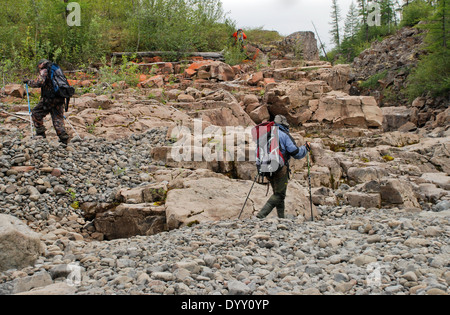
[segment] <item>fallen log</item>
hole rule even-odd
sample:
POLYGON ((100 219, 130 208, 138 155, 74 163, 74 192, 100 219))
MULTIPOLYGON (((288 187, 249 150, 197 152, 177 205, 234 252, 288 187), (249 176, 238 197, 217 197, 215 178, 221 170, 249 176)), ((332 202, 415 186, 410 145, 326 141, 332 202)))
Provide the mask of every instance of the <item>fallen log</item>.
MULTIPOLYGON (((27 119, 26 119, 18 115, 10 113, 6 111, 2 110, 0 110, 0 112, 13 117, 29 122, 31 120, 27 119)), ((27 114, 28 116, 30 115, 28 114, 27 114)))
POLYGON ((334 68, 330 65, 319 65, 315 66, 309 66, 293 67, 277 69, 274 70, 274 72, 294 71, 312 70, 319 69, 321 69, 334 68))
POLYGON ((157 56, 164 57, 166 56, 171 57, 201 57, 207 59, 217 60, 220 61, 224 61, 225 59, 223 54, 219 52, 185 52, 163 51, 150 51, 148 52, 118 52, 112 53, 112 57, 132 56, 143 57, 159 57, 157 56))
POLYGON ((98 71, 98 69, 94 68, 86 68, 88 69, 72 70, 62 71, 66 74, 67 72, 67 74, 78 73, 97 73, 98 71))
MULTIPOLYGON (((152 63, 133 63, 138 66, 148 67, 156 65, 164 65, 168 63, 169 62, 154 62, 152 63)), ((194 61, 186 60, 183 60, 175 62, 170 62, 170 63, 174 65, 181 64, 190 64, 194 63, 194 61)))

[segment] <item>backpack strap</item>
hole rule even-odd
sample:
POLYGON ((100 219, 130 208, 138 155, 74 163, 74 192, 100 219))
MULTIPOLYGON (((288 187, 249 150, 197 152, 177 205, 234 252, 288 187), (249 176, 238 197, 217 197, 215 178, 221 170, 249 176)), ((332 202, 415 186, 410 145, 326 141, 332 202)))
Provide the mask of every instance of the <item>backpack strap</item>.
POLYGON ((55 73, 59 68, 60 67, 50 61, 47 65, 47 69, 49 74, 49 78, 52 84, 53 90, 56 94, 58 92, 59 88, 60 87, 56 84, 55 83, 55 73))

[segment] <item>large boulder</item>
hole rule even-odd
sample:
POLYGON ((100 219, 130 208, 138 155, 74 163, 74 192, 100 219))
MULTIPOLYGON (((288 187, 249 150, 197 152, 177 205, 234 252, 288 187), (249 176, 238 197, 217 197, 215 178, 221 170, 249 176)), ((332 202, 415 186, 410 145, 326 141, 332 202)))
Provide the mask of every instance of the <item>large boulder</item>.
POLYGON ((230 81, 234 80, 235 75, 233 70, 231 66, 225 63, 218 61, 216 61, 211 64, 210 74, 212 79, 216 79, 220 81, 230 81))
POLYGON ((239 105, 238 103, 233 103, 225 104, 222 102, 216 102, 219 104, 212 104, 206 108, 202 110, 192 113, 194 117, 192 118, 201 118, 204 122, 214 126, 220 126, 224 127, 229 126, 251 126, 255 125, 254 121, 251 118, 239 105))
POLYGON ((140 85, 137 86, 144 88, 151 88, 155 87, 160 88, 164 86, 164 76, 162 75, 156 75, 138 84, 140 85))
POLYGON ((346 92, 350 89, 350 85, 348 83, 350 80, 352 75, 351 66, 349 65, 342 64, 329 68, 321 68, 308 72, 308 78, 313 81, 316 80, 324 81, 334 90, 341 90, 346 92))
POLYGON ((381 128, 383 121, 383 116, 380 108, 373 97, 339 95, 336 95, 331 93, 322 97, 319 102, 318 107, 312 117, 313 121, 332 124, 333 127, 337 128, 348 127, 371 128, 381 128))
POLYGON ((249 114, 252 119, 256 124, 260 124, 270 119, 270 115, 268 111, 267 106, 260 106, 249 114))
MULTIPOLYGON (((180 103, 174 104, 174 107, 181 109, 180 113, 186 112, 190 117, 192 119, 202 119, 205 128, 210 125, 215 126, 223 126, 221 127, 230 126, 254 126, 255 124, 249 115, 239 103, 237 99, 229 92, 225 90, 220 90, 216 93, 220 97, 221 101, 210 99, 203 100, 194 104, 190 103, 180 103)), ((183 126, 189 126, 189 122, 183 121, 183 126)))
POLYGON ((430 202, 434 204, 438 203, 441 199, 443 197, 449 195, 450 197, 450 192, 447 190, 442 189, 431 183, 423 183, 418 185, 418 187, 417 192, 420 198, 421 199, 427 202, 430 202))
POLYGON ((398 107, 383 107, 382 112, 384 117, 383 122, 383 128, 385 132, 396 131, 410 121, 412 114, 412 109, 405 106, 398 107))
POLYGON ((185 77, 192 77, 196 76, 202 79, 214 79, 220 81, 230 81, 234 80, 235 75, 234 71, 231 66, 223 62, 217 61, 204 60, 199 62, 194 63, 188 67, 185 71, 185 77))
POLYGON ((287 118, 290 124, 294 126, 310 121, 313 114, 317 108, 318 100, 324 93, 331 92, 331 88, 323 81, 308 82, 302 81, 289 82, 285 81, 278 84, 272 84, 267 86, 265 96, 265 101, 268 106, 268 110, 272 116, 283 115, 287 118))
POLYGON ((445 173, 424 173, 421 178, 426 181, 432 183, 441 188, 446 190, 450 190, 450 176, 449 176, 445 173))
POLYGON ((34 289, 30 291, 19 293, 16 295, 35 296, 54 296, 75 295, 76 291, 76 287, 68 285, 68 284, 64 282, 59 282, 61 283, 56 283, 34 289))
POLYGON ((386 175, 386 171, 380 168, 380 167, 373 166, 371 167, 350 167, 347 172, 347 175, 349 180, 359 184, 360 183, 365 183, 369 182, 373 180, 378 180, 385 175, 386 175))
POLYGON ((17 84, 13 84, 9 85, 6 85, 4 88, 5 94, 9 96, 17 97, 18 98, 22 98, 26 95, 26 91, 23 85, 17 84))
MULTIPOLYGON (((312 153, 314 157, 314 165, 311 171, 315 173, 315 177, 312 181, 314 187, 324 186, 332 188, 337 188, 339 184, 340 180, 343 175, 343 171, 337 160, 335 158, 335 153, 329 150, 327 150, 323 147, 323 143, 319 142, 314 142, 316 143, 311 143, 312 153)), ((301 160, 294 160, 291 167, 295 173, 295 171, 299 172, 303 172, 306 165, 304 165, 305 159, 301 160), (295 167, 297 163, 301 163, 297 169, 295 167)), ((305 139, 300 139, 295 142, 299 145, 305 143, 305 139)))
MULTIPOLYGON (((167 186, 165 182, 148 185, 131 189, 120 189, 114 198, 122 204, 117 206, 105 205, 93 205, 95 218, 94 222, 97 232, 102 233, 107 240, 123 238, 127 238, 139 235, 153 235, 162 232, 166 230, 165 217, 165 210, 163 205, 165 201, 167 192, 167 186)), ((89 209, 89 205, 83 205, 83 210, 89 209)))
POLYGON ((272 116, 281 115, 286 116, 290 124, 294 126, 312 122, 331 126, 335 128, 351 127, 368 128, 381 128, 383 121, 383 115, 381 110, 376 101, 373 97, 361 96, 350 96, 344 92, 332 91, 331 87, 324 81, 302 81, 298 82, 284 82, 277 85, 272 85, 267 88, 265 100, 268 106, 268 110, 272 116))
POLYGON ((436 116, 436 119, 432 126, 433 126, 433 128, 441 127, 445 127, 450 125, 450 107, 443 112, 442 112, 436 116))
POLYGON ((382 203, 390 205, 401 206, 408 208, 421 208, 412 187, 410 183, 404 180, 394 179, 385 179, 381 181, 380 188, 382 203))
POLYGON ((14 217, 8 215, 0 214, 0 272, 12 269, 20 269, 34 264, 43 252, 43 247, 40 240, 40 235, 34 232, 20 220, 14 217))
POLYGON ((286 55, 292 54, 294 55, 300 51, 301 51, 301 56, 294 56, 297 57, 302 57, 302 59, 310 61, 319 61, 319 51, 316 38, 313 32, 309 31, 302 31, 300 32, 296 32, 286 37, 281 43, 281 48, 288 54, 286 55))
POLYGON ((411 145, 420 143, 421 139, 419 135, 411 133, 402 133, 398 131, 394 131, 396 132, 384 133, 382 136, 379 140, 379 144, 382 145, 387 145, 395 147, 403 147, 411 145))
POLYGON ((153 184, 135 188, 133 189, 121 189, 116 197, 117 200, 124 203, 131 204, 154 203, 161 203, 165 200, 167 192, 167 185, 164 183, 156 183, 158 184, 153 184))
POLYGON ((11 287, 11 294, 24 294, 24 293, 35 289, 40 288, 53 284, 52 276, 46 271, 42 271, 30 276, 27 276, 22 278, 18 278, 14 280, 10 283, 11 287))
MULTIPOLYGON (((226 177, 219 178, 202 178, 191 180, 185 180, 180 188, 169 191, 166 202, 166 212, 168 228, 173 229, 192 224, 231 219, 237 219, 246 199, 248 193, 252 185, 252 181, 245 181, 233 180, 226 177)), ((301 186, 297 181, 294 180, 289 183, 286 201, 286 215, 303 216, 308 219, 311 211, 306 189, 301 186)), ((267 192, 267 186, 256 184, 253 190, 242 216, 243 219, 252 217, 260 211, 268 199, 267 192)), ((271 215, 276 215, 275 209, 271 215)))
POLYGON ((381 206, 381 198, 380 194, 376 193, 375 194, 371 194, 360 192, 349 192, 344 195, 345 199, 348 203, 350 205, 354 207, 362 207, 367 209, 372 208, 380 208, 381 206))
POLYGON ((163 206, 159 206, 152 204, 122 204, 117 207, 106 212, 98 214, 94 222, 97 232, 103 233, 105 239, 110 240, 124 238, 128 238, 139 235, 145 236, 157 234, 166 230, 165 217, 165 210, 163 206))
POLYGON ((446 174, 450 174, 450 141, 449 137, 445 137, 447 138, 443 138, 443 140, 441 144, 435 146, 433 152, 433 156, 430 162, 434 164, 438 170, 440 170, 446 174))

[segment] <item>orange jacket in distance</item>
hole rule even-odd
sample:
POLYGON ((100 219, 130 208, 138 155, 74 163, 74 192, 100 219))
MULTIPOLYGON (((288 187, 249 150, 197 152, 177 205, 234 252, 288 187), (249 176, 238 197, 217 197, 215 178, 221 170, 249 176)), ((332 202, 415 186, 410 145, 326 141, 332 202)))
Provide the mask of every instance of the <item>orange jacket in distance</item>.
MULTIPOLYGON (((233 35, 233 36, 237 42, 238 38, 238 32, 235 32, 233 35)), ((242 37, 245 41, 247 39, 247 35, 243 32, 243 35, 242 37)))

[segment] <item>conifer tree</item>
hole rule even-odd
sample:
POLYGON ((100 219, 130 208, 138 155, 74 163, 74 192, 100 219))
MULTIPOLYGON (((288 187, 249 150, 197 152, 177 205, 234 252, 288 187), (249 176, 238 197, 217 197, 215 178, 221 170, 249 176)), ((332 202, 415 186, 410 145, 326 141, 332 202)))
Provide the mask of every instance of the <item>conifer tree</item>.
POLYGON ((408 93, 411 100, 419 96, 427 94, 434 96, 443 96, 448 98, 450 94, 450 50, 448 46, 448 41, 450 37, 449 27, 448 23, 450 18, 450 0, 437 0, 435 3, 434 14, 426 20, 426 23, 421 27, 428 30, 425 40, 427 46, 428 54, 423 57, 408 79, 408 93))
POLYGON ((359 15, 361 20, 362 28, 364 29, 365 39, 367 42, 368 40, 368 8, 367 10, 368 5, 367 0, 357 0, 359 11, 359 15))
POLYGON ((332 35, 334 43, 339 50, 341 42, 340 32, 340 28, 339 23, 341 19, 341 11, 338 3, 337 0, 332 0, 332 8, 331 17, 332 19, 330 23, 332 27, 331 31, 330 29, 330 34, 332 35))
POLYGON ((354 38, 358 30, 359 25, 360 23, 359 22, 357 8, 353 0, 348 11, 345 22, 344 37, 347 38, 354 38))

